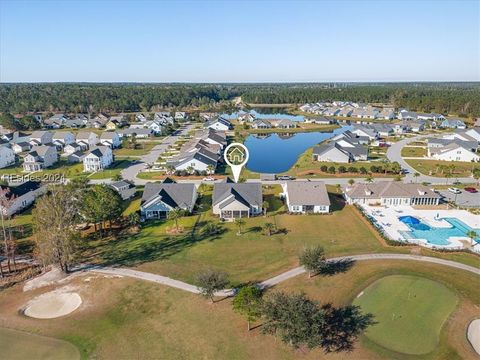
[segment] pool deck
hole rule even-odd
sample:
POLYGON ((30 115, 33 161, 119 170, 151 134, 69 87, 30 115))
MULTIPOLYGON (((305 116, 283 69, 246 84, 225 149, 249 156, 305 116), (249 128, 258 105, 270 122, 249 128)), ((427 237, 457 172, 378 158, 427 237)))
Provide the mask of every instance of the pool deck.
MULTIPOLYGON (((413 243, 432 248, 455 249, 461 249, 465 248, 464 240, 470 242, 469 237, 449 237, 450 244, 446 245, 437 245, 429 243, 424 239, 405 239, 400 231, 410 231, 410 228, 404 223, 399 220, 399 216, 412 216, 417 218, 430 227, 441 228, 451 228, 450 224, 442 218, 456 218, 458 219, 473 229, 480 229, 480 216, 476 215, 464 210, 457 210, 453 209, 449 210, 441 209, 429 210, 419 209, 415 209, 409 206, 391 208, 387 207, 373 206, 364 205, 363 208, 366 213, 374 218, 381 227, 387 236, 394 240, 402 241, 406 240, 413 243)), ((473 251, 480 252, 480 244, 473 246, 473 251)))

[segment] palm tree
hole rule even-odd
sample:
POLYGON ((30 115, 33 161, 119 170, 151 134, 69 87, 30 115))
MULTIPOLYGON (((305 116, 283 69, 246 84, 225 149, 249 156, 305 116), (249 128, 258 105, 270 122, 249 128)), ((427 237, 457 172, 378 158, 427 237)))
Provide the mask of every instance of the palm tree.
POLYGON ((420 175, 420 173, 416 172, 413 174, 413 176, 416 180, 420 175))
POLYGON ((186 170, 189 174, 192 174, 194 171, 195 170, 193 166, 191 165, 187 167, 186 170))
POLYGON ((171 165, 168 165, 166 168, 167 174, 171 175, 172 174, 175 172, 175 167, 171 165))
POLYGON ((245 220, 244 220, 241 218, 236 218, 234 221, 238 228, 238 230, 237 235, 241 235, 242 233, 242 228, 244 224, 245 226, 245 220))
POLYGON ((478 238, 478 234, 475 231, 471 230, 469 231, 468 231, 466 235, 470 238, 471 242, 472 247, 473 245, 473 244, 476 238, 478 238))
POLYGON ((169 211, 167 216, 168 220, 173 220, 175 223, 176 230, 178 233, 179 228, 178 224, 178 220, 184 215, 184 210, 178 207, 169 211))
POLYGON ((373 177, 370 175, 366 177, 365 180, 367 183, 372 183, 373 181, 373 177))
POLYGON ((355 182, 355 180, 353 179, 349 179, 348 182, 349 185, 352 186, 353 186, 353 185, 355 182))
POLYGON ((213 174, 215 171, 215 167, 211 164, 209 164, 206 169, 207 169, 207 173, 209 174, 213 174))
POLYGON ((275 226, 274 224, 269 222, 270 223, 265 223, 263 227, 266 232, 268 236, 271 236, 272 234, 273 229, 274 231, 275 226))
POLYGON ((264 215, 266 218, 268 210, 269 206, 269 202, 265 200, 262 204, 264 215))

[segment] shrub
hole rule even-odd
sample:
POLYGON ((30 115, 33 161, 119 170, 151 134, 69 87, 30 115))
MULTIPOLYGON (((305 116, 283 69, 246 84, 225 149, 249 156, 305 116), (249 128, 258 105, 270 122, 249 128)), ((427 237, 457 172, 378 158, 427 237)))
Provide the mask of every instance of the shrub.
POLYGON ((333 174, 337 171, 336 170, 334 166, 330 166, 328 169, 328 172, 333 174))

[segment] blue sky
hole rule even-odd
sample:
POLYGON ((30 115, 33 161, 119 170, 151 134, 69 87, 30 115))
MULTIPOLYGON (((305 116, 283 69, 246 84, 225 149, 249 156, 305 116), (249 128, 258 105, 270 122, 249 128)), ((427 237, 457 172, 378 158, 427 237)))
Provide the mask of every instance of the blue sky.
POLYGON ((0 82, 68 81, 111 82, 119 81, 158 82, 354 81, 480 80, 480 1, 379 1, 174 1, 20 1, 0 0, 0 82))

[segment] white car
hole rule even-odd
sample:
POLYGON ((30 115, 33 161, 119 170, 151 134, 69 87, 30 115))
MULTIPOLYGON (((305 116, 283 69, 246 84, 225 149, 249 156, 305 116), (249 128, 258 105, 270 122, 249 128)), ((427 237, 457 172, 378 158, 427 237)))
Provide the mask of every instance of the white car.
POLYGON ((449 192, 456 194, 460 194, 461 192, 458 188, 452 187, 447 189, 449 190, 447 191, 451 191, 449 192))
POLYGON ((215 181, 215 178, 213 177, 205 177, 201 180, 204 181, 215 181))

